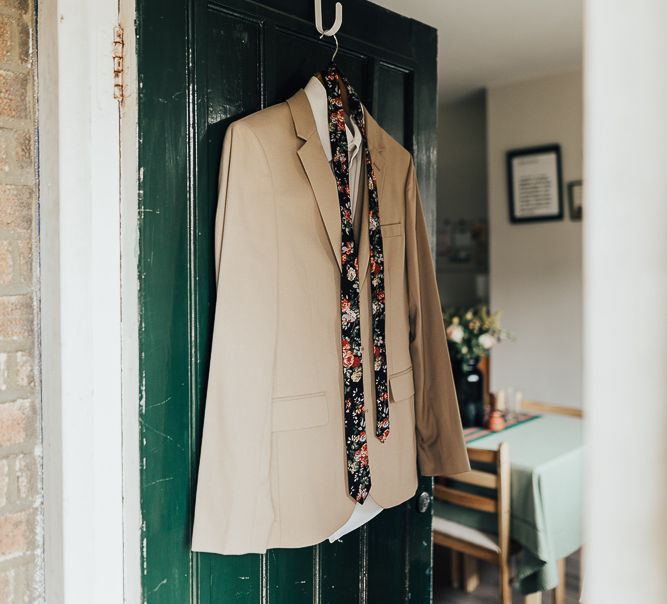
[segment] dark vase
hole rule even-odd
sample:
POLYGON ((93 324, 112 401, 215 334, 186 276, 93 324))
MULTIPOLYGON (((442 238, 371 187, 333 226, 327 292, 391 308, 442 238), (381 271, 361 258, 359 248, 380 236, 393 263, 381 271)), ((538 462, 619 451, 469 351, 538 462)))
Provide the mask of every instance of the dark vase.
POLYGON ((462 424, 464 428, 476 426, 483 426, 484 420, 484 377, 478 366, 478 360, 467 362, 462 361, 453 363, 453 370, 456 390, 459 403, 462 424))

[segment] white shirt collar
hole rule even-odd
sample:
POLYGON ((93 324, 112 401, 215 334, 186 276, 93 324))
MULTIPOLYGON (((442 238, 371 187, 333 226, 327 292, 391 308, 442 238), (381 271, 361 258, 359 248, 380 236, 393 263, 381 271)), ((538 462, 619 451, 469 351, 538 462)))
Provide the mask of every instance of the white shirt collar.
MULTIPOLYGON (((331 145, 329 135, 328 123, 329 121, 327 96, 325 86, 314 76, 309 80, 304 89, 312 110, 318 134, 323 148, 328 161, 332 161, 331 145)), ((360 131, 354 120, 350 119, 352 126, 352 130, 346 125, 346 134, 348 145, 348 153, 350 160, 354 159, 362 145, 362 139, 360 131)))

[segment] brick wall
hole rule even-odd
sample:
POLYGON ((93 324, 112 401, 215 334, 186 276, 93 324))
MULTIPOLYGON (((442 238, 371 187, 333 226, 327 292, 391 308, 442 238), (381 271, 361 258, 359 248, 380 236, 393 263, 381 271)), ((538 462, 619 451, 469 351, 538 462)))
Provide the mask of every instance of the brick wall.
POLYGON ((38 254, 36 214, 35 123, 34 81, 35 75, 35 34, 34 7, 31 0, 0 0, 0 600, 1 604, 39 602, 43 600, 40 475, 41 464, 39 398, 36 364, 38 341, 36 325, 38 302, 36 259, 38 254))

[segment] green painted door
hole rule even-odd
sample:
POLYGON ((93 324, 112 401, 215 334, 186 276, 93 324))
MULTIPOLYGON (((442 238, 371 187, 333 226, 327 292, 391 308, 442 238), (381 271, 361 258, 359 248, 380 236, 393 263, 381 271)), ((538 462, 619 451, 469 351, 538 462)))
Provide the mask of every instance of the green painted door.
MULTIPOLYGON (((189 548, 214 300, 212 243, 219 158, 225 129, 237 118, 290 97, 316 71, 326 66, 332 50, 332 41, 319 41, 313 26, 313 0, 138 0, 140 232, 141 486, 143 521, 143 598, 150 603, 346 603, 430 602, 431 598, 431 509, 419 512, 416 497, 401 506, 383 512, 373 522, 338 541, 296 550, 271 550, 266 555, 224 556, 191 553, 189 548)), ((414 153, 428 222, 434 226, 435 186, 436 31, 361 0, 346 1, 338 62, 382 126, 414 153)), ((332 23, 332 2, 325 2, 325 24, 332 23)), ((423 478, 418 493, 430 493, 431 481, 423 478)))

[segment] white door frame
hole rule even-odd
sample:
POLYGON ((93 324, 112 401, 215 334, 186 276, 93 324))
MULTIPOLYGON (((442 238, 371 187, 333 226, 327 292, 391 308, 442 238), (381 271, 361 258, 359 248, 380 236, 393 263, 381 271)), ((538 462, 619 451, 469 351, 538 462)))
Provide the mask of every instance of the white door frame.
POLYGON ((140 602, 140 541, 138 425, 137 268, 136 82, 134 66, 134 2, 110 2, 103 0, 44 0, 38 11, 38 54, 40 213, 42 396, 43 401, 45 581, 47 602, 57 604, 140 602), (119 24, 119 13, 125 29, 125 99, 122 111, 114 98, 113 55, 114 28, 119 24))
POLYGON ((667 369, 667 69, 667 3, 663 0, 587 0, 584 18, 585 215, 584 220, 584 393, 586 416, 586 464, 584 602, 595 604, 653 603, 667 601, 667 369))

